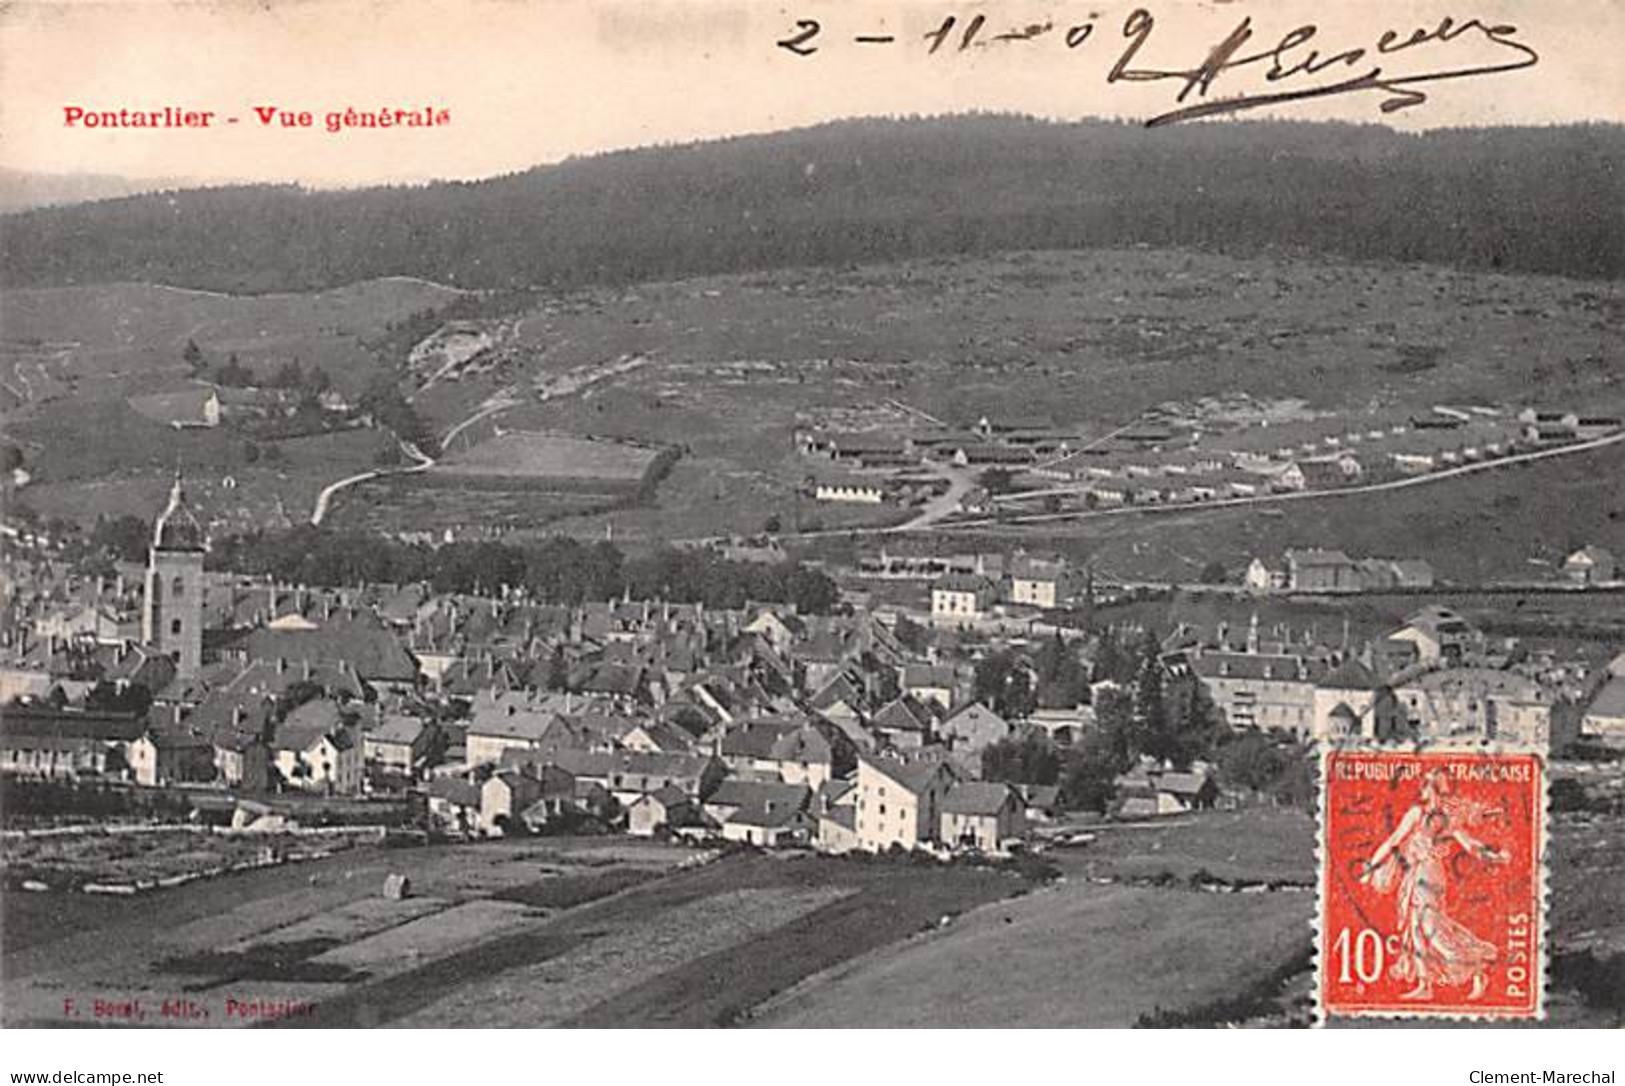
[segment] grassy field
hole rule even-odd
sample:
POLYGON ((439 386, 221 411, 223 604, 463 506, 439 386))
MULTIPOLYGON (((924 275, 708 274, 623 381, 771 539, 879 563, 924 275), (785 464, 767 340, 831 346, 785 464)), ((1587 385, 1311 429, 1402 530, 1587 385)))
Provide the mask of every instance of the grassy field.
MULTIPOLYGON (((1269 400, 1301 400, 1307 410, 1406 415, 1438 403, 1536 404, 1618 412, 1625 403, 1625 382, 1610 361, 1625 347, 1625 333, 1606 321, 1595 283, 1284 258, 1245 260, 1169 251, 1037 253, 643 284, 634 289, 582 291, 549 300, 505 328, 503 375, 437 384, 420 404, 446 426, 485 396, 580 367, 626 356, 648 357, 648 365, 577 395, 523 404, 500 416, 500 425, 637 439, 686 448, 685 463, 662 488, 661 501, 634 513, 567 519, 556 526, 585 536, 664 537, 758 530, 769 515, 786 525, 819 519, 825 510, 796 510, 793 492, 808 472, 790 441, 796 426, 845 423, 894 401, 958 424, 988 414, 1038 415, 1085 433, 1102 433, 1162 403, 1242 391, 1269 400)), ((1224 511, 1180 520, 1094 522, 1069 530, 1023 530, 1027 540, 1100 554, 1128 575, 1190 576, 1212 557, 1232 564, 1291 544, 1343 544, 1367 553, 1392 553, 1398 540, 1452 577, 1518 569, 1577 540, 1620 546, 1618 496, 1605 489, 1618 452, 1590 460, 1485 476, 1443 488, 1295 508, 1288 517, 1224 511)))
MULTIPOLYGON (((1083 433, 1103 433, 1162 403, 1241 392, 1272 401, 1300 400, 1308 411, 1411 413, 1438 403, 1525 404, 1619 412, 1625 405, 1625 382, 1618 369, 1625 331, 1606 319, 1608 289, 1561 279, 1280 257, 1237 259, 1170 250, 1028 253, 698 279, 552 295, 524 314, 458 325, 491 339, 490 364, 444 374, 415 405, 443 433, 499 392, 518 403, 467 435, 474 442, 501 427, 680 447, 685 455, 651 504, 631 510, 585 512, 568 502, 514 510, 510 527, 536 516, 551 530, 634 541, 758 531, 772 517, 787 529, 887 524, 899 512, 805 507, 795 496, 810 470, 791 442, 798 426, 849 426, 912 410, 956 424, 1006 412, 1041 417, 1083 433), (594 382, 575 379, 598 366, 610 375, 594 382)), ((173 380, 180 345, 191 335, 211 354, 234 350, 251 366, 297 354, 343 382, 405 359, 379 360, 364 346, 389 320, 450 297, 441 287, 388 280, 318 295, 237 299, 144 286, 13 292, 5 298, 10 363, 56 375, 59 395, 19 437, 49 482, 80 477, 60 460, 84 456, 89 475, 116 470, 106 462, 173 465, 178 440, 214 472, 233 454, 213 435, 119 437, 128 427, 96 402, 116 402, 154 372, 173 380)), ((1622 549, 1625 517, 1610 481, 1625 465, 1619 451, 1400 493, 1295 507, 1288 516, 1228 510, 1181 518, 1123 518, 1021 534, 1029 544, 1099 554, 1102 566, 1126 576, 1188 577, 1212 558, 1233 566, 1289 545, 1342 545, 1358 553, 1418 555, 1460 580, 1524 570, 1584 541, 1622 549)), ((413 488, 368 494, 378 526, 405 527, 423 516, 413 488)))
POLYGON ((616 440, 591 439, 527 431, 509 431, 466 450, 445 457, 434 472, 455 476, 489 476, 546 482, 551 479, 601 482, 607 485, 637 485, 659 450, 616 440))
MULTIPOLYGON (((119 901, 81 894, 4 895, 4 1024, 61 1024, 63 997, 140 998, 148 1007, 179 993, 215 1009, 227 998, 316 1000, 319 1012, 288 1025, 710 1026, 715 1025, 1128 1025, 1160 1011, 1201 1014, 1228 998, 1267 989, 1248 1021, 1302 1020, 1313 897, 1312 826, 1303 812, 1259 808, 1104 829, 1089 845, 1049 851, 1063 878, 1040 888, 1009 871, 795 854, 739 854, 696 865, 694 851, 620 839, 550 839, 400 850, 356 849, 341 857, 243 873, 119 901), (1207 893, 1192 882, 1202 872, 1222 880, 1274 883, 1284 888, 1253 893, 1207 893), (391 871, 410 875, 414 894, 403 902, 381 898, 382 880, 391 871)), ((1551 864, 1554 1025, 1614 1025, 1605 984, 1625 953, 1625 933, 1613 904, 1625 893, 1619 820, 1563 816, 1554 823, 1551 864)), ((218 1013, 199 1025, 234 1025, 218 1013)))
POLYGON ((1293 958, 1307 938, 1313 906, 1311 895, 1216 895, 1187 890, 1171 891, 1070 882, 1020 899, 976 910, 941 932, 867 958, 852 971, 828 976, 766 1009, 758 1023, 775 1027, 1127 1027, 1146 1012, 1207 1002, 1234 992, 1293 958))
POLYGON ((45 516, 64 515, 87 522, 102 513, 154 514, 177 465, 205 485, 230 478, 242 484, 238 493, 221 496, 221 519, 263 524, 273 518, 277 496, 302 520, 321 485, 370 466, 382 443, 378 433, 339 433, 276 442, 250 441, 231 427, 178 431, 145 418, 128 405, 128 396, 183 387, 189 372, 181 353, 188 340, 197 342, 209 365, 220 365, 232 354, 264 378, 295 358, 307 370, 320 366, 339 389, 353 396, 394 364, 369 346, 382 338, 390 323, 453 299, 457 292, 412 280, 381 280, 310 295, 232 296, 137 284, 0 292, 0 394, 5 410, 0 437, 21 447, 35 481, 18 498, 45 516), (277 463, 247 451, 252 443, 261 455, 274 446, 277 463), (158 488, 158 505, 147 499, 158 488))

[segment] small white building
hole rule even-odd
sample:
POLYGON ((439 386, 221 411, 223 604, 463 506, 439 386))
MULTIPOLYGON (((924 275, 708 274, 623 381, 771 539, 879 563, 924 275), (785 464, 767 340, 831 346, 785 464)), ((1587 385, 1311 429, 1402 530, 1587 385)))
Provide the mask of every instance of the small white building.
POLYGON ((815 499, 819 501, 874 505, 883 504, 885 497, 884 491, 879 485, 862 483, 843 483, 827 482, 817 484, 814 491, 815 499))

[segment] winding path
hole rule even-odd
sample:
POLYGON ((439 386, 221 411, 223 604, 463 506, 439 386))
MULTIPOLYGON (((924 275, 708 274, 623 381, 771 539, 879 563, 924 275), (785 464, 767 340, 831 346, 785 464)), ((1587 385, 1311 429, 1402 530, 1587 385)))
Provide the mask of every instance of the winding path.
POLYGON ((379 469, 361 473, 342 479, 325 487, 319 493, 310 520, 312 526, 320 526, 328 513, 335 496, 345 489, 372 479, 388 476, 421 472, 433 467, 436 462, 423 453, 416 445, 400 440, 399 445, 403 453, 415 462, 409 467, 394 469, 379 469))

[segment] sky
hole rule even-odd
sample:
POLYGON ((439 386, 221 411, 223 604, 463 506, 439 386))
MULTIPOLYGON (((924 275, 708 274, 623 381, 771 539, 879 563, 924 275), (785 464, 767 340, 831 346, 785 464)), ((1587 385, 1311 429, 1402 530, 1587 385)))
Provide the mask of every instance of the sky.
MULTIPOLYGON (((845 117, 1000 111, 1063 119, 1103 116, 1142 120, 1175 107, 1178 89, 1167 81, 1107 83, 1106 75, 1127 46, 1123 24, 1138 5, 1078 1, 946 3, 931 0, 401 0, 22 1, 0 5, 0 167, 42 173, 226 181, 292 181, 323 187, 491 176, 599 151, 792 128, 845 117), (65 124, 65 110, 159 110, 166 106, 217 114, 207 129, 89 129, 65 124), (325 131, 325 114, 347 110, 448 110, 449 123, 435 127, 325 131), (264 127, 252 112, 256 106, 312 112, 312 128, 264 127), (778 45, 805 19, 817 20, 816 53, 802 57, 778 45), (1052 28, 1027 41, 990 41, 994 34, 1047 22, 1052 28), (956 24, 934 56, 925 36, 952 15, 956 24), (986 16, 969 49, 957 48, 975 15, 986 16), (1088 38, 1069 48, 1065 31, 1093 22, 1088 38), (858 43, 856 35, 889 35, 892 43, 858 43)), ((1387 123, 1403 128, 1625 120, 1624 0, 1345 0, 1319 5, 1290 0, 1142 0, 1154 23, 1130 67, 1191 68, 1246 18, 1255 35, 1244 50, 1264 51, 1293 29, 1315 23, 1318 35, 1290 56, 1374 46, 1385 29, 1405 36, 1449 17, 1517 28, 1514 36, 1540 56, 1527 70, 1430 84, 1427 103, 1387 116, 1376 92, 1338 95, 1242 115, 1387 123)), ((1448 42, 1429 42, 1382 61, 1389 76, 1520 58, 1473 29, 1448 42)), ((1326 81, 1326 74, 1267 84, 1258 66, 1224 75, 1210 94, 1253 93, 1326 81)))

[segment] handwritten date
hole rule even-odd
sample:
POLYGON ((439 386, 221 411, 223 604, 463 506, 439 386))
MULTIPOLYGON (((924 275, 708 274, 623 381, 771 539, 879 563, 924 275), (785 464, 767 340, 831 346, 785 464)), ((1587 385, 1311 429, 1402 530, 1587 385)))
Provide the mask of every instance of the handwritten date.
MULTIPOLYGON (((1188 66, 1151 67, 1141 57, 1155 46, 1156 18, 1148 9, 1136 8, 1121 25, 1122 44, 1104 78, 1106 83, 1168 83, 1174 91, 1174 107, 1145 121, 1148 127, 1306 100, 1369 92, 1381 93, 1379 108, 1385 115, 1426 103, 1425 86, 1438 82, 1488 76, 1533 67, 1541 59, 1516 26, 1448 16, 1409 32, 1388 27, 1362 43, 1327 46, 1316 24, 1300 25, 1277 38, 1265 35, 1245 16, 1197 62, 1188 66), (1476 61, 1446 63, 1453 42, 1458 53, 1475 44, 1481 51, 1476 61), (1248 77, 1253 81, 1245 92, 1222 93, 1248 77)), ((929 56, 1052 39, 1068 50, 1078 50, 1095 37, 1095 19, 1069 24, 1052 20, 999 29, 982 13, 963 21, 951 14, 916 40, 929 56)), ((818 54, 827 36, 819 20, 798 19, 790 33, 776 42, 777 47, 802 58, 818 54)), ((858 46, 909 44, 894 34, 858 34, 849 39, 858 46)))

